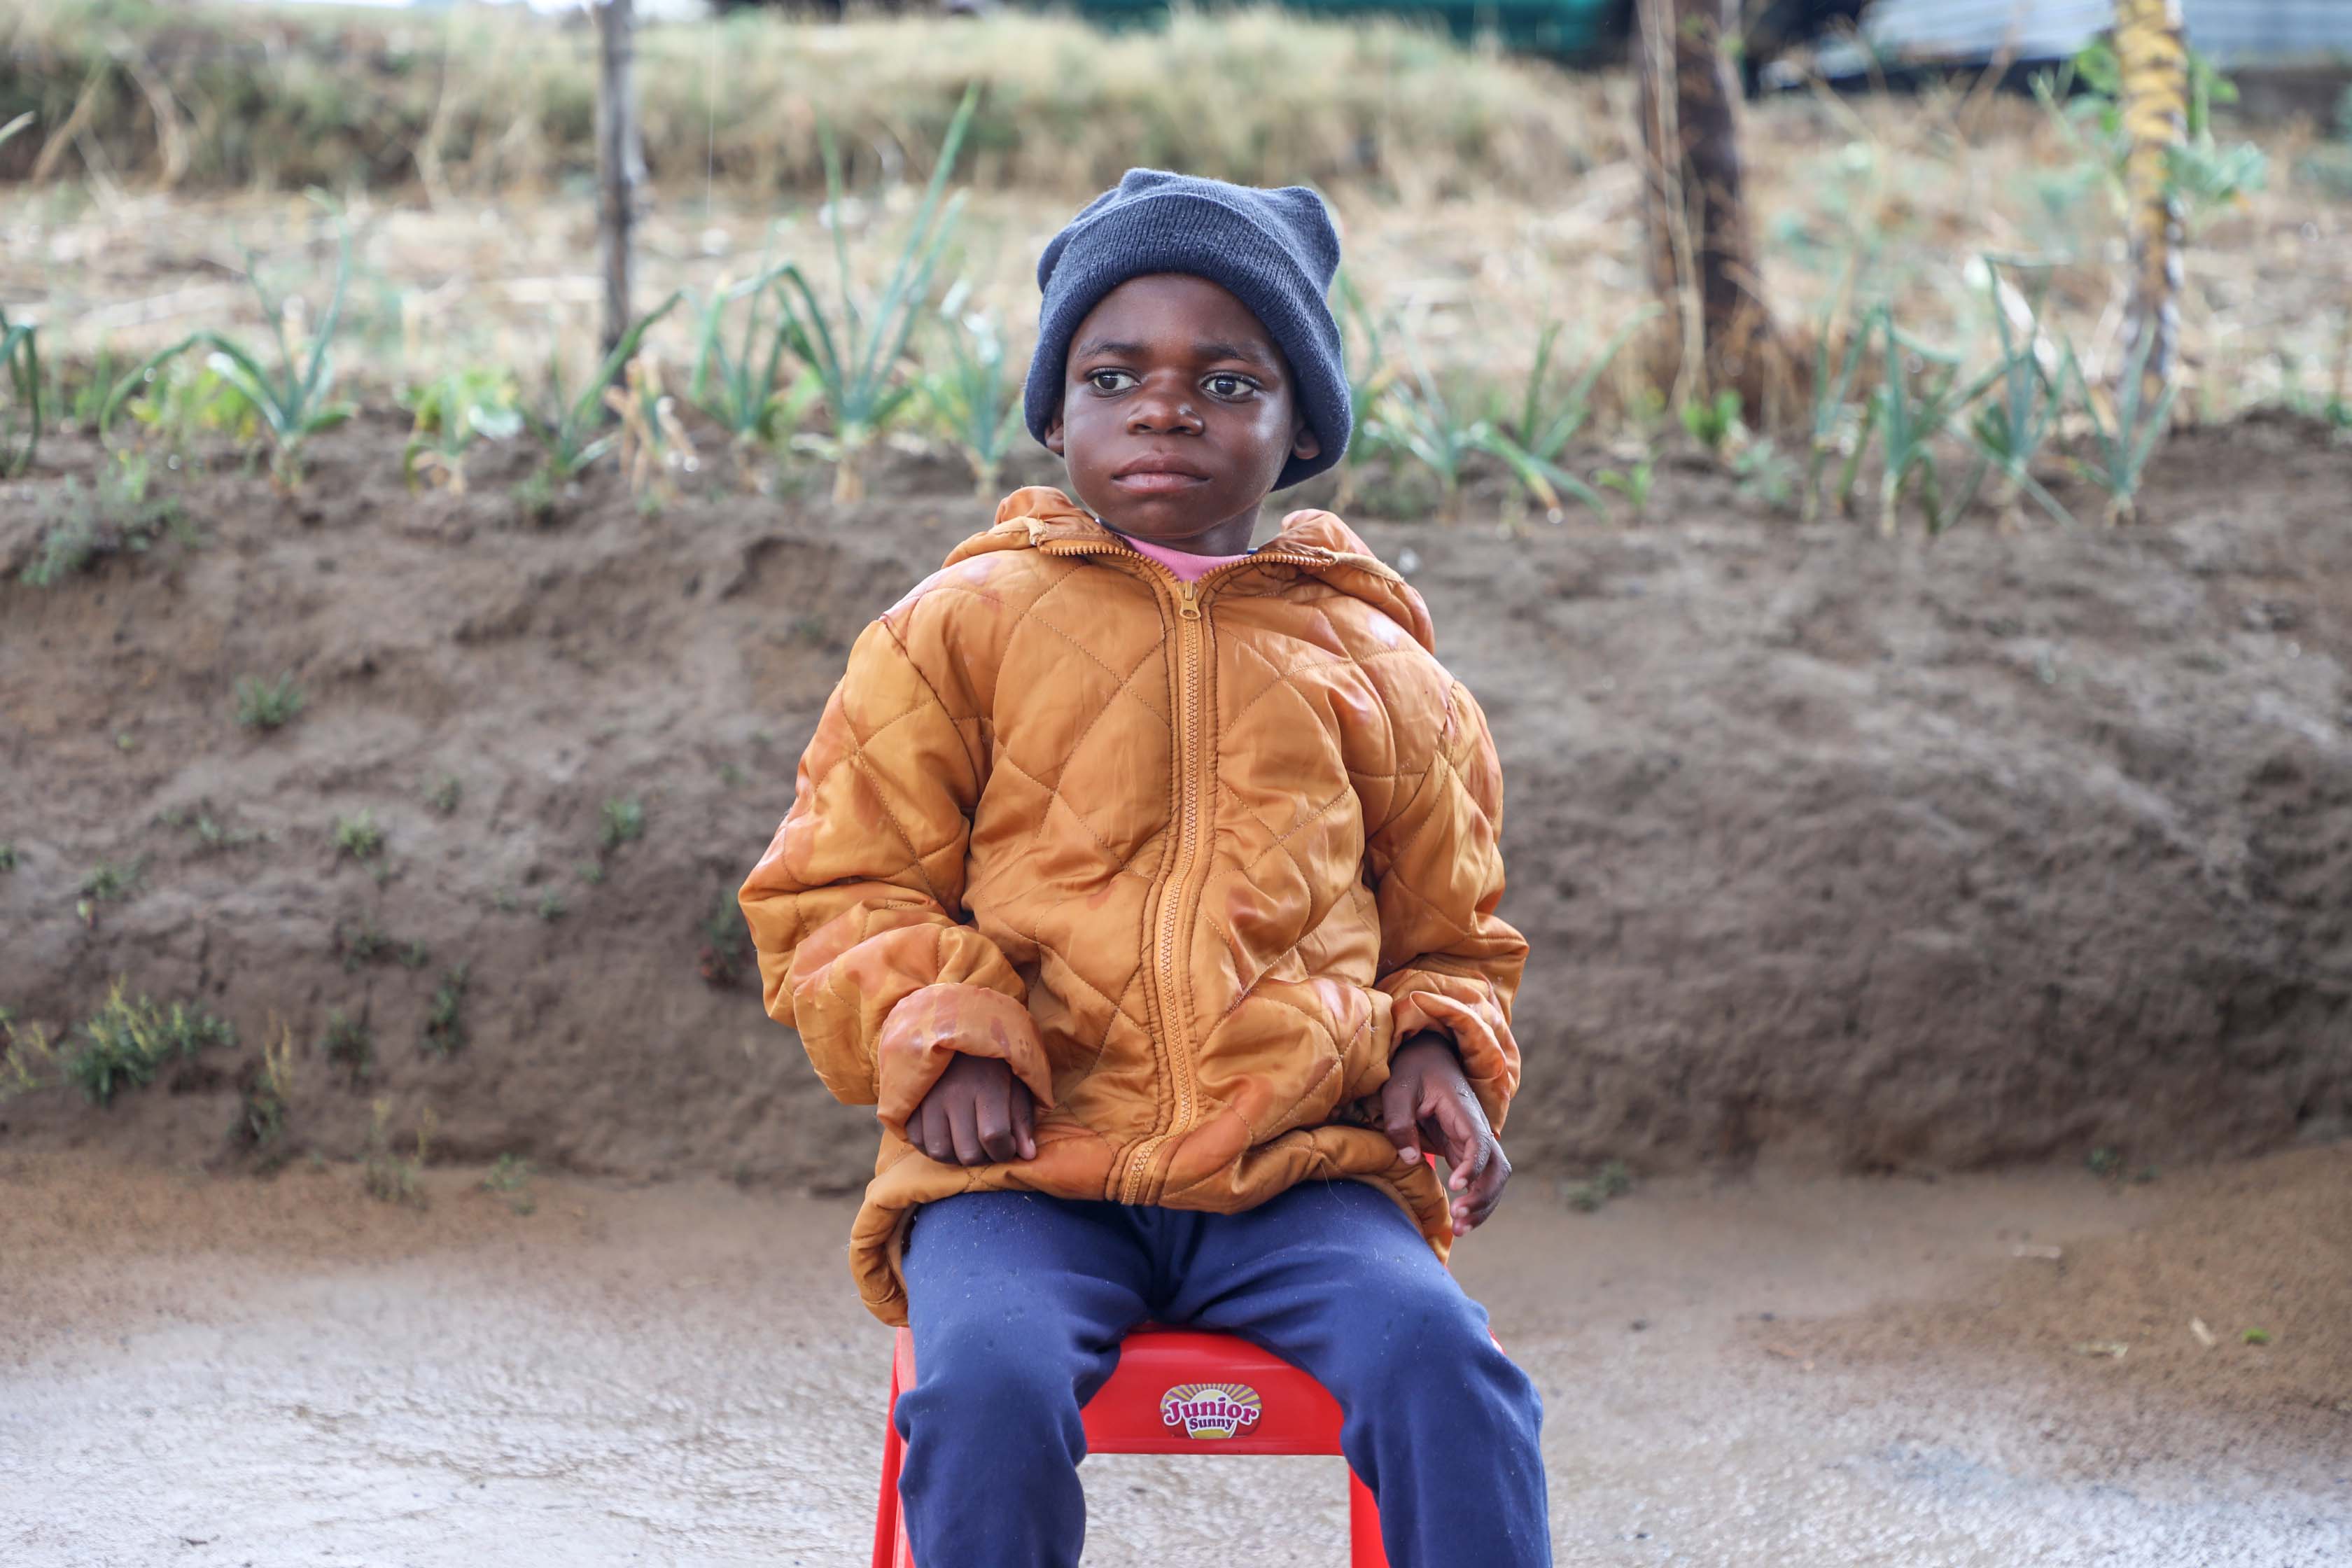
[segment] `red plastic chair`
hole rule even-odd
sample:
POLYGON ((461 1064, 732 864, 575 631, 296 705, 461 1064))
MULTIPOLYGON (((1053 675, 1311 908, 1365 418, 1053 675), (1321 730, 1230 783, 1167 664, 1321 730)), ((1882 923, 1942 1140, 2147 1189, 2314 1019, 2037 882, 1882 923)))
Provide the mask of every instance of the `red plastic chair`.
MULTIPOLYGON (((1146 1326, 1125 1338, 1118 1368, 1081 1412, 1090 1452, 1127 1454, 1339 1455, 1340 1410, 1333 1397, 1311 1376, 1282 1359, 1233 1335, 1146 1326)), ((897 1491, 903 1447, 893 1419, 887 1419, 872 1568, 915 1568, 897 1491)), ((1375 1499, 1351 1469, 1349 1476, 1350 1568, 1387 1568, 1375 1499)), ((912 1333, 898 1330, 890 1390, 892 1415, 900 1391, 914 1384, 916 1374, 912 1333)))

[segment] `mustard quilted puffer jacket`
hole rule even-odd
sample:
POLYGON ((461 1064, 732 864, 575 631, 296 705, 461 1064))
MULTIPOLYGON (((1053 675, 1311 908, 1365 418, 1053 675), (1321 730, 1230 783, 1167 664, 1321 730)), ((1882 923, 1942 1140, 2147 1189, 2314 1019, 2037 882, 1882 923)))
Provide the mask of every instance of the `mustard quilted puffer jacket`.
POLYGON ((1447 1203, 1427 1167, 1402 1165, 1371 1106, 1395 1043, 1425 1027, 1448 1034, 1489 1117, 1499 1128, 1520 1070, 1507 1016, 1527 945, 1495 912, 1502 889, 1499 768, 1482 711, 1434 658, 1424 602, 1332 514, 1302 510, 1251 557, 1184 584, 1052 489, 1016 491, 981 533, 862 634, 800 766, 793 805, 740 892, 771 1015, 794 1026, 825 1085, 845 1103, 875 1104, 886 1132, 852 1239, 852 1267, 866 1306, 887 1322, 906 1321, 898 1259, 905 1222, 921 1203, 969 1190, 1016 1188, 1076 1198, 1233 1213, 1308 1179, 1363 1178, 1395 1195, 1442 1254, 1451 1237, 1447 1203), (936 1163, 907 1142, 906 1122, 956 1050, 1002 1058, 1038 1100, 1035 1159, 973 1168, 936 1163))

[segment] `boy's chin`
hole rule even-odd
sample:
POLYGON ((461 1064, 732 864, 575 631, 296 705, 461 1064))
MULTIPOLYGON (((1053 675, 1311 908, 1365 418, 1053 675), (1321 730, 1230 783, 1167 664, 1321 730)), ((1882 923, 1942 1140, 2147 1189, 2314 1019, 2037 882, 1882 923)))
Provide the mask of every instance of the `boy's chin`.
POLYGON ((1180 549, 1250 507, 1245 498, 1237 509, 1230 496, 1218 502, 1204 502, 1202 498, 1190 496, 1133 496, 1113 488, 1110 495, 1078 493, 1077 500, 1096 517, 1113 531, 1180 549))

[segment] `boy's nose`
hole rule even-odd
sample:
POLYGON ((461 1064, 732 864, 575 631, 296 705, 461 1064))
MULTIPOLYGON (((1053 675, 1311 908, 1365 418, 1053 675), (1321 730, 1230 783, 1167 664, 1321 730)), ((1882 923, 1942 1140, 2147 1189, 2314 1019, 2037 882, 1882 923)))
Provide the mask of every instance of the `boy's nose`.
POLYGON ((1146 388, 1130 403, 1128 428, 1131 434, 1200 433, 1200 419, 1190 401, 1178 391, 1155 392, 1146 388))

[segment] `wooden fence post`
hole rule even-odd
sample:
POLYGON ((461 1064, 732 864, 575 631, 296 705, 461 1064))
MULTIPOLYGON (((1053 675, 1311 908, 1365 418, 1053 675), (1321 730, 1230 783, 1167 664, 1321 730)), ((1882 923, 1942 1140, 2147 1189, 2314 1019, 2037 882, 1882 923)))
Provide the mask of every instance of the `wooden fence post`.
POLYGON ((602 342, 607 353, 621 342, 631 322, 631 247, 645 173, 633 72, 634 0, 599 0, 594 8, 599 37, 600 69, 595 127, 600 198, 598 225, 600 264, 604 287, 602 342))

